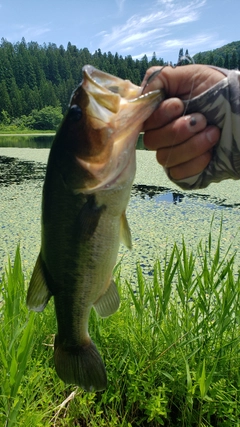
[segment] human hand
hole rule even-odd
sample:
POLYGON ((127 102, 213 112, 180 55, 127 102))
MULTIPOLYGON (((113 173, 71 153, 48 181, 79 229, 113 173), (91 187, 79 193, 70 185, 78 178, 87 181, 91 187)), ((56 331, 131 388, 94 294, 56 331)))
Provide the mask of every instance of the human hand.
MULTIPOLYGON (((220 130, 215 126, 208 126, 206 119, 203 115, 197 112, 190 115, 184 115, 184 105, 182 101, 193 98, 213 86, 225 77, 221 72, 204 65, 193 64, 174 68, 170 67, 164 67, 160 73, 153 78, 143 91, 145 93, 152 90, 164 88, 166 92, 168 99, 162 102, 159 107, 144 124, 143 130, 145 131, 144 140, 145 145, 148 149, 157 150, 157 159, 159 163, 168 169, 168 174, 175 180, 180 180, 197 174, 203 171, 211 160, 213 146, 217 143, 220 137, 220 130)), ((162 67, 152 67, 147 72, 142 83, 143 88, 152 74, 162 67)))

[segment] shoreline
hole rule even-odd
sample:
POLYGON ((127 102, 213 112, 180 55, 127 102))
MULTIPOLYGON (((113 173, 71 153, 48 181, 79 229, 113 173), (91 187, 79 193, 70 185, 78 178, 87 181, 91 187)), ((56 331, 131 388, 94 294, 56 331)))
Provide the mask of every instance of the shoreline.
MULTIPOLYGON (((44 133, 40 132, 32 133, 1 133, 0 131, 0 137, 3 136, 53 136, 57 133, 55 132, 48 132, 44 133)), ((140 134, 144 134, 144 132, 140 132, 140 134)))
POLYGON ((0 136, 51 136, 55 135, 56 132, 52 132, 40 133, 42 132, 36 133, 1 133, 0 131, 0 136))

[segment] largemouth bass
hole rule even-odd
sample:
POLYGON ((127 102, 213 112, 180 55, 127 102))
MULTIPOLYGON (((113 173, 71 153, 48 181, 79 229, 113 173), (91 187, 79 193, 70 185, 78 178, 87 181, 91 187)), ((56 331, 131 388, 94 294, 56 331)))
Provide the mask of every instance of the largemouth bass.
POLYGON ((119 308, 119 295, 111 274, 116 261, 120 240, 131 249, 131 235, 125 212, 129 199, 136 166, 135 151, 135 144, 142 125, 164 97, 163 91, 155 91, 142 95, 142 89, 128 81, 107 74, 88 65, 83 68, 83 81, 73 93, 67 113, 56 135, 50 151, 43 190, 42 204, 41 249, 31 278, 27 296, 27 304, 30 310, 42 311, 50 298, 54 296, 55 307, 58 329, 54 345, 54 358, 57 374, 63 381, 81 386, 88 391, 106 389, 107 379, 105 367, 98 351, 88 333, 88 321, 92 306, 101 317, 109 316, 119 308))

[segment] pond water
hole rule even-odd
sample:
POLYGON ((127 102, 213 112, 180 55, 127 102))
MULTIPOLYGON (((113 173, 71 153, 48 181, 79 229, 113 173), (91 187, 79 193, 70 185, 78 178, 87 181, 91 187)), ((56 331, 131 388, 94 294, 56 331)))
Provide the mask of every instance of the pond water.
MULTIPOLYGON (((151 276, 153 271, 153 264, 157 257, 162 258, 166 256, 166 250, 170 252, 175 242, 181 244, 183 235, 188 247, 195 249, 201 240, 205 241, 208 237, 213 216, 212 233, 213 242, 217 243, 221 221, 223 230, 222 247, 222 254, 232 243, 232 251, 237 250, 240 244, 238 229, 240 222, 240 183, 231 180, 218 184, 212 184, 207 189, 191 192, 184 192, 175 185, 169 181, 161 167, 156 162, 155 153, 137 149, 137 171, 127 212, 133 240, 133 251, 128 251, 121 244, 119 256, 122 260, 122 275, 130 280, 134 277, 135 265, 138 261, 147 276, 151 276)), ((30 274, 39 250, 40 238, 41 192, 49 150, 53 136, 43 138, 11 137, 0 137, 0 216, 1 220, 0 229, 0 270, 6 265, 8 253, 13 260, 16 245, 20 242, 24 271, 30 274), (17 144, 16 138, 20 138, 17 144)))
MULTIPOLYGON (((54 133, 48 133, 46 134, 36 134, 28 135, 24 134, 12 135, 0 135, 0 147, 23 148, 35 148, 42 149, 51 147, 54 137, 54 133)), ((143 134, 141 133, 138 138, 137 145, 137 149, 144 149, 143 138, 143 134)))

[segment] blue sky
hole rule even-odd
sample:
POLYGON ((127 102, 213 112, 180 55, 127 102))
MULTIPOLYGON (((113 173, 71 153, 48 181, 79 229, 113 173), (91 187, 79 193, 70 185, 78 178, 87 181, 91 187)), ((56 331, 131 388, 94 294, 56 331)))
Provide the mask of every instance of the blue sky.
POLYGON ((104 52, 117 52, 123 56, 130 55, 135 58, 140 58, 146 53, 150 58, 155 51, 157 58, 162 58, 166 61, 177 62, 179 48, 188 49, 191 56, 198 52, 214 49, 230 42, 240 40, 239 24, 240 12, 240 0, 83 0, 0 0, 0 38, 4 38, 13 43, 20 41, 23 36, 27 42, 36 40, 39 44, 52 43, 66 47, 69 41, 79 48, 87 47, 92 54, 98 47, 104 52))

